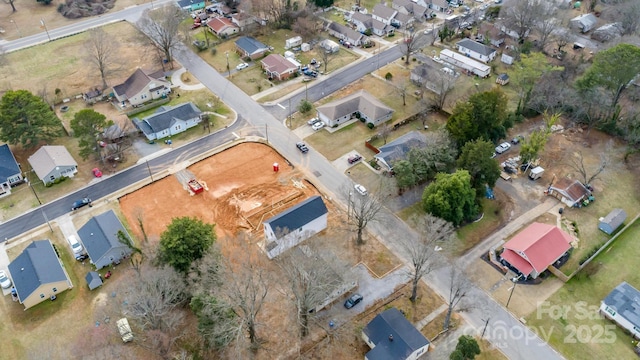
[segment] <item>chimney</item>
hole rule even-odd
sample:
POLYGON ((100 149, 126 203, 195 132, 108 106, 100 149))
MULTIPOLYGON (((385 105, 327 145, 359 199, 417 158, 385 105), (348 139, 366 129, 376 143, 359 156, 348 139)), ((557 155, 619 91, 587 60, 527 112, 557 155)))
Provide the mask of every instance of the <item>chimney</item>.
POLYGON ((393 336, 391 333, 388 338, 390 339, 388 340, 392 342, 393 340, 393 336))

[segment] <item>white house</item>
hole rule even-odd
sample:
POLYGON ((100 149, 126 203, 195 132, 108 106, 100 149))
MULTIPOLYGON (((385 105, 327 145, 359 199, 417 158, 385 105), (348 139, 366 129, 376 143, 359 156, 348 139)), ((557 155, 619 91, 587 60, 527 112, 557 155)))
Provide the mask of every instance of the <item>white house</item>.
POLYGON ((362 332, 362 338, 372 350, 365 354, 364 360, 415 360, 419 358, 428 351, 430 344, 429 340, 416 329, 397 308, 391 308, 379 314, 365 326, 362 332))
POLYGON ((635 339, 640 339, 640 292, 635 288, 626 282, 622 282, 608 294, 606 298, 601 302, 600 311, 605 317, 615 322, 620 326, 632 334, 635 339))
POLYGON ((165 106, 160 107, 156 113, 142 119, 136 118, 132 119, 135 126, 144 133, 148 140, 155 140, 180 133, 200 123, 201 119, 200 115, 201 111, 191 102, 187 102, 173 107, 165 106))
POLYGON ((373 9, 372 13, 373 19, 375 19, 382 22, 386 25, 391 25, 395 17, 398 13, 398 11, 388 7, 383 4, 377 3, 373 9))
POLYGON ((64 146, 43 146, 27 159, 36 175, 42 180, 45 185, 53 182, 57 179, 63 177, 73 177, 77 172, 77 163, 64 146))
POLYGON ((485 63, 492 61, 495 57, 497 53, 495 49, 478 42, 472 40, 467 38, 468 39, 463 39, 456 43, 457 51, 467 56, 485 63))
POLYGON ((113 89, 114 95, 118 101, 124 105, 127 101, 133 106, 139 105, 152 100, 165 96, 171 92, 170 88, 171 84, 167 81, 163 71, 152 72, 146 72, 141 69, 137 69, 124 83, 114 86, 113 89))
POLYGON ((370 29, 373 35, 374 34, 378 36, 387 36, 394 33, 395 29, 393 26, 387 25, 380 21, 376 19, 374 19, 372 15, 368 14, 364 14, 359 12, 355 12, 352 16, 350 20, 352 24, 356 26, 356 31, 363 33, 370 29))
POLYGON ((265 241, 260 245, 271 260, 272 259, 326 228, 327 224, 328 211, 321 197, 319 196, 314 196, 290 208, 263 222, 265 241))
POLYGON ((358 116, 367 123, 371 123, 376 126, 392 118, 394 110, 384 104, 363 89, 350 95, 338 100, 317 107, 317 112, 318 118, 324 122, 328 126, 338 125, 350 120, 353 116, 358 116))

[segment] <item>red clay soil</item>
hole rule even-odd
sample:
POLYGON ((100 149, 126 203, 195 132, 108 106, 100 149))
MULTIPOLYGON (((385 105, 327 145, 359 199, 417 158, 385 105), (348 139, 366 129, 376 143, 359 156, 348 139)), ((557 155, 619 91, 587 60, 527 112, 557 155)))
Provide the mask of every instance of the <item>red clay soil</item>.
POLYGON ((293 181, 301 180, 301 176, 278 153, 268 146, 257 143, 244 143, 219 153, 192 166, 188 170, 194 174, 199 181, 203 181, 209 189, 192 197, 176 176, 169 176, 120 199, 120 206, 135 235, 141 238, 140 228, 136 226, 138 217, 142 215, 146 232, 150 239, 157 239, 174 217, 190 216, 199 218, 205 222, 216 224, 216 232, 219 238, 237 233, 240 229, 258 230, 262 221, 309 197, 317 194, 314 188, 304 181, 304 188, 297 187, 293 181), (274 172, 273 163, 279 163, 279 172, 274 172))

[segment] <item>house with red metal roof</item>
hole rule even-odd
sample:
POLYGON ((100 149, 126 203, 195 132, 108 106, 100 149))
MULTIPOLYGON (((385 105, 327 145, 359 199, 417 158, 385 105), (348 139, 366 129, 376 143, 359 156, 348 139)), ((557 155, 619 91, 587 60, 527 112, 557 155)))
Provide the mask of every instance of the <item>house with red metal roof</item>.
POLYGON ((523 276, 535 279, 550 266, 564 256, 571 247, 572 237, 557 227, 552 225, 540 223, 532 223, 506 243, 503 246, 504 250, 500 258, 519 271, 523 276))

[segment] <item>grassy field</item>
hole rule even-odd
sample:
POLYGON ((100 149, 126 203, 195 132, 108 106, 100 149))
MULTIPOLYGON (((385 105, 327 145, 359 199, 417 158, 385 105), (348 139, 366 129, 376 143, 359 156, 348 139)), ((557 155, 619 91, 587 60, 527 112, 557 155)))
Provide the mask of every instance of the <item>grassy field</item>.
POLYGON ((534 313, 527 318, 527 325, 540 333, 551 334, 546 340, 568 359, 628 359, 635 358, 632 349, 632 338, 617 327, 613 322, 600 318, 597 311, 601 301, 619 282, 626 281, 637 288, 640 284, 640 274, 636 269, 637 260, 640 256, 640 249, 637 245, 637 240, 640 236, 640 222, 635 222, 619 239, 580 274, 568 282, 534 313), (563 311, 551 312, 559 309, 566 309, 563 311), (608 340, 615 335, 615 341, 608 340))

